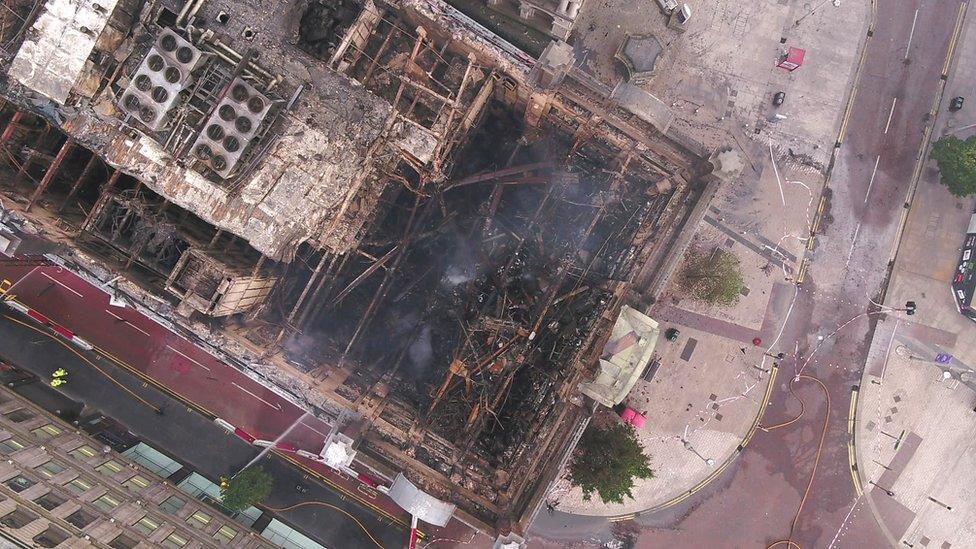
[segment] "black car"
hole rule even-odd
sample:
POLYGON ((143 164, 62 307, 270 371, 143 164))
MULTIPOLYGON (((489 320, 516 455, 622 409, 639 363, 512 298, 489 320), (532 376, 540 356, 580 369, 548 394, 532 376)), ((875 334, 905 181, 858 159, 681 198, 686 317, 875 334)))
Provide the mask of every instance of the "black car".
POLYGON ((949 107, 949 111, 956 111, 960 110, 963 106, 964 98, 960 96, 955 96, 951 101, 949 107))
POLYGON ((671 328, 665 331, 665 336, 668 341, 676 341, 680 333, 677 328, 671 328))
POLYGON ((785 99, 785 92, 779 91, 774 94, 773 99, 773 105, 778 107, 784 103, 785 99))

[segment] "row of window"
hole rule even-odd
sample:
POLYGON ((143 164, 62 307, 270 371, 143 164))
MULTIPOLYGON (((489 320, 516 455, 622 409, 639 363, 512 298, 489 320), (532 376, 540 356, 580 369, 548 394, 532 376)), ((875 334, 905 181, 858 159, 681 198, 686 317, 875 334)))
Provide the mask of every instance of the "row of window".
MULTIPOLYGON (((151 485, 151 481, 139 473, 122 482, 123 487, 135 495, 151 485)), ((188 525, 201 530, 209 526, 215 517, 210 514, 198 509, 185 520, 188 525)), ((131 527, 147 537, 161 526, 161 522, 147 514, 131 527)), ((37 473, 49 479, 67 469, 54 460, 49 460, 33 468, 37 473)), ((106 514, 111 512, 122 503, 116 496, 106 493, 91 503, 106 514)), ((158 505, 162 511, 175 516, 186 505, 186 500, 173 495, 158 505)), ((111 477, 124 470, 126 466, 114 459, 109 459, 95 467, 95 471, 111 477)), ((62 485, 75 495, 80 495, 93 488, 93 484, 79 476, 62 485)), ((21 492, 37 483, 23 475, 17 475, 4 483, 14 492, 21 492)), ((81 530, 96 519, 81 508, 66 519, 81 530)), ((237 529, 223 524, 212 537, 220 544, 230 543, 238 534, 237 529)), ((64 499, 50 491, 34 502, 49 511, 64 503, 64 499)), ((62 430, 50 423, 31 430, 31 434, 42 440, 60 435, 62 430)), ((0 454, 11 454, 25 448, 26 444, 14 437, 0 441, 0 454)), ((99 454, 92 446, 83 444, 67 452, 76 459, 84 461, 99 454)), ((183 547, 189 540, 175 532, 162 541, 164 547, 183 547)), ((122 534, 110 545, 117 549, 133 547, 138 542, 122 534)), ((20 409, 3 414, 12 421, 22 416, 10 416, 20 409)))

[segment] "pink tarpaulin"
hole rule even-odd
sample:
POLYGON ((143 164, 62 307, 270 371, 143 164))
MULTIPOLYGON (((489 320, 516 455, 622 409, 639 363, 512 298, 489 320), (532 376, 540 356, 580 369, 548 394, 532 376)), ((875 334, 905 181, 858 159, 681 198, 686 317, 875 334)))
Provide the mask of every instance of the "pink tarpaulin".
POLYGON ((628 407, 623 410, 620 415, 623 421, 632 425, 637 429, 642 428, 645 424, 646 419, 643 415, 628 407))

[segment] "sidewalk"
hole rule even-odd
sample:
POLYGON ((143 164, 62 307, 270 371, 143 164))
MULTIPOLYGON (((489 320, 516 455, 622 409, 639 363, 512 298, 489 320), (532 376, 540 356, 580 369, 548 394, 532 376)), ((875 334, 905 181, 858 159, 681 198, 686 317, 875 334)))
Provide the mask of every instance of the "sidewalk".
MULTIPOLYGON (((773 359, 761 354, 775 342, 791 308, 796 280, 801 280, 810 227, 841 121, 870 12, 869 3, 845 2, 838 8, 828 2, 809 13, 802 4, 749 5, 723 0, 717 3, 689 2, 694 14, 684 35, 665 28, 655 2, 585 4, 577 22, 585 69, 604 80, 616 78, 610 48, 626 34, 655 33, 665 47, 647 89, 674 108, 675 126, 714 149, 730 148, 742 156, 742 175, 721 187, 696 232, 690 248, 729 250, 739 258, 748 290, 734 306, 723 309, 682 297, 671 285, 647 314, 661 322, 662 331, 677 326, 682 334, 677 342, 658 341, 658 368, 638 382, 625 404, 646 413, 647 423, 639 433, 657 477, 638 482, 633 491, 635 498, 620 505, 604 505, 597 497, 586 503, 565 479, 554 486, 549 498, 561 512, 620 518, 673 505, 717 476, 748 442, 764 407, 773 359), (778 54, 788 46, 807 48, 807 62, 792 74, 775 67, 778 54), (786 103, 778 109, 770 104, 775 91, 787 91, 786 103), (755 338, 763 340, 760 348, 752 345, 755 338)), ((772 354, 794 350, 771 348, 772 354)))

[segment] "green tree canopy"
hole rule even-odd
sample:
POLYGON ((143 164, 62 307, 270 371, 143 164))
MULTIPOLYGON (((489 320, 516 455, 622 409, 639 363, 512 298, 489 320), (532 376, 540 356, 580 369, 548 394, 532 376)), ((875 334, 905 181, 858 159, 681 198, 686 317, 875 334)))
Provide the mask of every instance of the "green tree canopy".
POLYGON ((631 491, 635 479, 644 479, 653 478, 654 473, 632 426, 618 422, 606 427, 591 426, 583 433, 570 464, 569 479, 572 484, 582 488, 584 500, 589 500, 594 490, 605 503, 623 503, 624 497, 633 498, 631 491))
POLYGON ((739 259, 733 253, 716 248, 712 253, 705 253, 698 251, 690 252, 678 276, 677 282, 680 288, 698 299, 711 303, 726 306, 734 305, 738 300, 745 286, 743 280, 739 259))
POLYGON ((222 482, 220 491, 222 504, 232 511, 240 511, 250 506, 261 502, 269 496, 272 490, 273 484, 272 478, 261 467, 252 467, 245 470, 228 480, 222 482))
POLYGON ((961 197, 976 194, 976 135, 965 140, 949 135, 941 138, 935 142, 932 149, 931 156, 938 164, 941 182, 954 196, 961 197))

